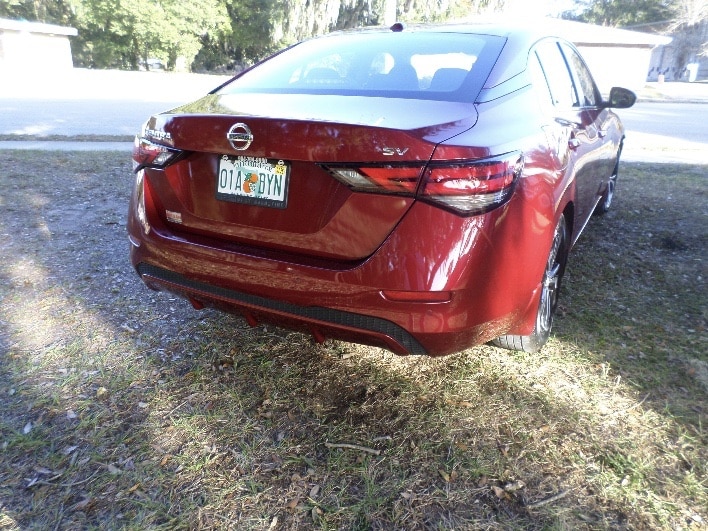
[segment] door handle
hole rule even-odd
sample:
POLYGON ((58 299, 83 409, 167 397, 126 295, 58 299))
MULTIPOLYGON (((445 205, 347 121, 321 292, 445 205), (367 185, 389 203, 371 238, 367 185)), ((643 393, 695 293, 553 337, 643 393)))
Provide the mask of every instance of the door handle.
POLYGON ((556 116, 555 121, 562 126, 571 128, 572 129, 577 129, 581 127, 582 127, 582 123, 570 120, 561 117, 557 117, 556 116))

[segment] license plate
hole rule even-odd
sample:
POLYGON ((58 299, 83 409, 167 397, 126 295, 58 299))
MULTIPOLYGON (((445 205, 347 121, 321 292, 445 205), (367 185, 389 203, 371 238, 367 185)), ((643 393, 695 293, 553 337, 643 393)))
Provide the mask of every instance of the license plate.
POLYGON ((287 204, 290 165, 282 160, 240 156, 236 157, 225 155, 220 158, 219 164, 216 195, 218 199, 258 206, 285 209, 287 204))

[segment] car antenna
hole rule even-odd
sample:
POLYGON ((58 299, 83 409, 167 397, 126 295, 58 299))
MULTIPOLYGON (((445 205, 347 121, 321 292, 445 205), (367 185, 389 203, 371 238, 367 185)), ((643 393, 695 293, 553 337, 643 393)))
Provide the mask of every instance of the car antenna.
POLYGON ((401 22, 395 22, 390 28, 391 31, 394 32, 402 32, 405 28, 404 24, 401 22))

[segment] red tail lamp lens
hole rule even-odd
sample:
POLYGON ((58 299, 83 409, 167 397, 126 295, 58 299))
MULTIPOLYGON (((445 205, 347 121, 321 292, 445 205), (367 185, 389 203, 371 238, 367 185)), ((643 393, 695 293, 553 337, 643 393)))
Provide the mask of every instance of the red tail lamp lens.
POLYGON ((522 157, 517 153, 501 158, 456 162, 432 163, 426 171, 422 188, 419 194, 421 198, 444 206, 464 215, 478 214, 495 208, 506 202, 511 196, 515 184, 523 168, 522 157))

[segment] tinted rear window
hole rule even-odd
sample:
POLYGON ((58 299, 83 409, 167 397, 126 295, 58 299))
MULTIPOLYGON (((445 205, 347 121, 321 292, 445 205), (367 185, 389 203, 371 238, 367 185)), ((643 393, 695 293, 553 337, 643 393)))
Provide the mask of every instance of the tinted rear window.
POLYGON ((367 33, 339 34, 303 42, 262 63, 221 89, 218 93, 258 92, 304 94, 332 94, 460 101, 473 101, 481 89, 504 43, 504 38, 493 36, 456 33, 404 32, 400 33, 367 33))

